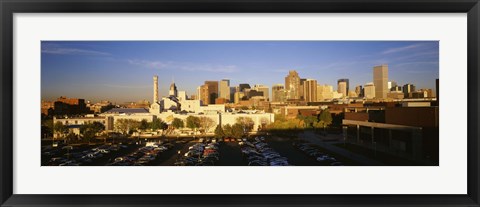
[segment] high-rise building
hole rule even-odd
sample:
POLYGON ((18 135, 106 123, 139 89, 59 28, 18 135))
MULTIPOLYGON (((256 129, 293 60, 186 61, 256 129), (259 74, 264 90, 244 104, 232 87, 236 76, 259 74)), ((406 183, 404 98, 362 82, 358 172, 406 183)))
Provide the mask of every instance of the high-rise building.
POLYGON ((203 106, 204 105, 208 105, 210 102, 209 89, 209 85, 205 84, 201 86, 200 85, 199 92, 199 98, 203 106))
POLYGON ((240 103, 241 100, 245 97, 245 93, 243 92, 235 92, 234 95, 234 103, 236 104, 240 103))
POLYGON ((255 85, 254 86, 254 90, 256 90, 262 92, 263 92, 263 96, 265 99, 266 100, 270 100, 269 89, 267 86, 261 84, 257 84, 255 85))
POLYGON ((245 92, 248 98, 249 99, 253 97, 257 97, 259 96, 263 98, 264 96, 263 92, 252 89, 252 90, 247 91, 249 92, 245 92))
POLYGON ((226 79, 222 79, 220 82, 220 91, 219 97, 227 100, 231 100, 230 94, 230 80, 226 79))
POLYGON ((406 98, 411 98, 411 93, 414 92, 415 92, 415 86, 412 84, 405 84, 403 87, 403 91, 405 99, 406 98))
POLYGON ((304 84, 307 79, 305 79, 301 78, 300 81, 299 93, 299 97, 301 100, 305 100, 304 84))
POLYGON ((392 91, 392 88, 397 86, 397 82, 393 81, 388 81, 388 85, 387 83, 388 87, 388 90, 391 91, 392 91))
POLYGON ((285 89, 287 92, 287 99, 299 99, 300 97, 300 78, 296 70, 290 70, 288 76, 285 77, 285 89))
POLYGON ((158 90, 158 76, 156 75, 154 76, 153 77, 153 83, 154 81, 153 88, 153 102, 151 103, 158 103, 159 99, 158 90))
POLYGON ((364 96, 363 89, 362 85, 359 85, 355 87, 355 91, 358 97, 363 97, 364 96))
POLYGON ((244 90, 251 89, 250 85, 246 83, 241 83, 243 84, 239 84, 239 91, 242 92, 247 92, 244 90))
POLYGON ((358 97, 358 95, 355 91, 351 90, 350 90, 348 94, 348 97, 354 98, 358 97))
POLYGON ((384 64, 379 66, 375 66, 373 69, 373 81, 375 88, 375 97, 379 99, 385 99, 387 98, 387 94, 389 90, 388 85, 388 64, 384 64))
POLYGON ((205 81, 205 85, 208 85, 208 92, 209 100, 208 104, 215 104, 215 99, 218 98, 218 90, 219 82, 217 81, 205 81))
POLYGON ((194 100, 202 100, 202 91, 201 93, 202 86, 198 86, 200 87, 197 87, 197 94, 194 100))
POLYGON ((339 79, 337 82, 337 92, 342 94, 343 98, 344 97, 348 96, 348 89, 349 91, 348 84, 348 79, 339 79))
POLYGON ((395 86, 394 86, 390 88, 390 91, 395 92, 402 92, 402 86, 397 86, 399 85, 395 86))
POLYGON ((317 81, 313 79, 305 79, 307 80, 303 82, 303 86, 304 100, 308 102, 313 102, 317 101, 317 81))
POLYGON ((366 84, 365 83, 364 90, 364 97, 368 99, 372 99, 376 97, 376 87, 373 82, 372 84, 371 82, 366 84))
POLYGON ((285 88, 283 84, 277 84, 272 86, 272 101, 275 102, 282 102, 286 101, 286 93, 285 88))
POLYGON ((239 86, 232 86, 234 87, 230 87, 230 102, 233 102, 234 98, 234 94, 239 91, 239 86))
POLYGON ((317 101, 321 101, 334 99, 333 98, 333 86, 331 85, 321 85, 317 84, 317 101))

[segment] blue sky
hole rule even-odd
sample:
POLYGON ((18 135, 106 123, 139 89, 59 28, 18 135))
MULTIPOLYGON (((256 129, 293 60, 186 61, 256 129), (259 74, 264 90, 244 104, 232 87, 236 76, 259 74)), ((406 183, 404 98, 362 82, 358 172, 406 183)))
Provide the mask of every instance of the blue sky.
POLYGON ((271 85, 282 83, 289 70, 297 70, 301 78, 316 79, 319 84, 333 85, 336 90, 336 80, 343 78, 350 79, 350 89, 373 81, 373 67, 382 64, 389 64, 389 80, 393 80, 400 84, 412 83, 418 88, 430 88, 435 90, 435 79, 439 77, 439 41, 42 41, 41 54, 41 82, 42 100, 53 100, 60 96, 75 97, 93 101, 106 100, 119 103, 144 99, 151 101, 153 90, 152 75, 159 75, 160 96, 165 96, 173 78, 179 90, 186 90, 188 95, 196 93, 196 88, 206 80, 230 79, 232 87, 241 83, 271 85))

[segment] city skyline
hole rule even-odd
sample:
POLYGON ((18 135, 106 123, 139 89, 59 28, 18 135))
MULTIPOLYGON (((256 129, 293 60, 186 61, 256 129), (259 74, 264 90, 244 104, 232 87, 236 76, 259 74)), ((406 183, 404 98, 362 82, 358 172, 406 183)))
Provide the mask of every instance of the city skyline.
POLYGON ((175 81, 178 90, 186 91, 188 96, 196 95, 197 87, 210 80, 217 81, 224 79, 230 80, 230 86, 237 86, 243 82, 251 85, 262 84, 271 89, 274 84, 284 84, 285 76, 292 70, 296 70, 301 78, 314 79, 321 85, 327 84, 336 87, 338 79, 349 78, 349 89, 353 90, 357 85, 373 82, 372 67, 388 63, 389 70, 388 81, 394 81, 401 85, 410 83, 419 88, 429 88, 435 90, 435 81, 438 77, 438 41, 432 41, 152 41, 123 41, 119 42, 93 41, 78 42, 68 41, 43 41, 42 46, 42 100, 53 100, 61 96, 79 97, 94 101, 107 100, 120 103, 145 99, 150 100, 152 95, 151 84, 151 76, 158 75, 159 82, 159 97, 167 96, 171 82, 175 81))

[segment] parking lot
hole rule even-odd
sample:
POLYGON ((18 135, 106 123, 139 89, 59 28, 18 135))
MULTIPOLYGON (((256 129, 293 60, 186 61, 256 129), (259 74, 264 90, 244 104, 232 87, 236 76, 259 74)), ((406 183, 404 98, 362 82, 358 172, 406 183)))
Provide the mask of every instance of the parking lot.
POLYGON ((212 138, 198 139, 189 138, 175 139, 151 139, 140 142, 134 141, 123 143, 107 143, 98 145, 59 145, 55 147, 48 145, 42 147, 42 166, 330 166, 355 165, 357 164, 339 155, 334 154, 318 146, 301 139, 295 139, 272 136, 264 137, 259 136, 250 138, 236 139, 216 139, 212 138))

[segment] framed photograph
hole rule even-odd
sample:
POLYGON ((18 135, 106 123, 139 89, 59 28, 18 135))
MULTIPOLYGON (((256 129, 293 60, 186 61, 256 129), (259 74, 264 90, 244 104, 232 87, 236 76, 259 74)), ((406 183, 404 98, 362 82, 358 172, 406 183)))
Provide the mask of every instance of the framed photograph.
POLYGON ((479 5, 477 0, 457 1, 321 1, 179 1, 38 1, 0 1, 2 19, 1 128, 1 206, 137 206, 141 205, 158 206, 265 206, 282 205, 291 206, 420 205, 479 206, 478 135, 479 5))

